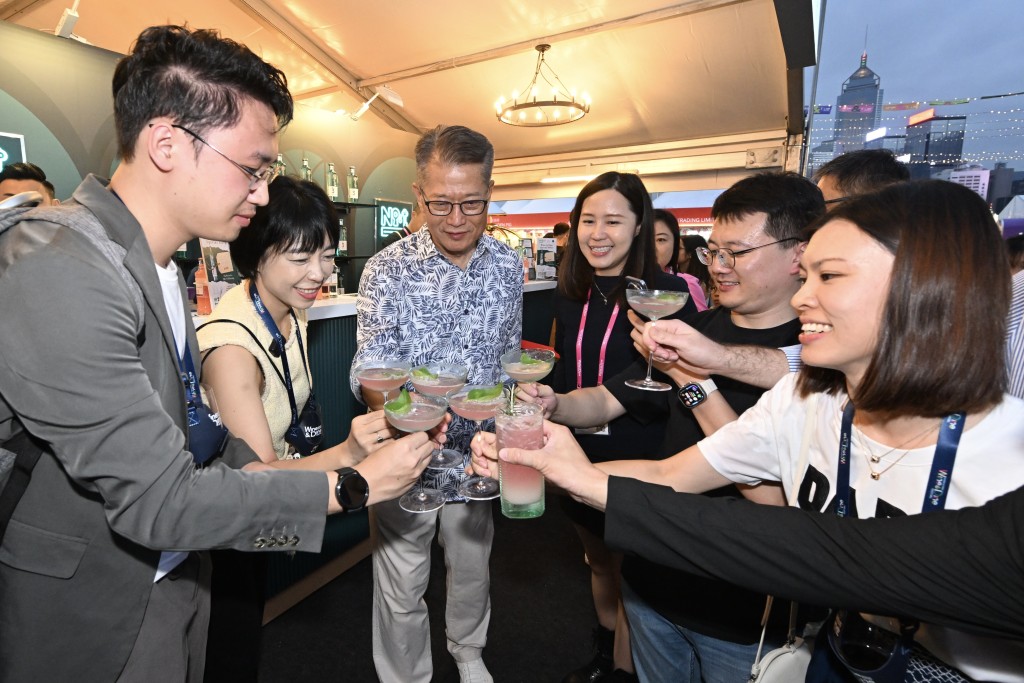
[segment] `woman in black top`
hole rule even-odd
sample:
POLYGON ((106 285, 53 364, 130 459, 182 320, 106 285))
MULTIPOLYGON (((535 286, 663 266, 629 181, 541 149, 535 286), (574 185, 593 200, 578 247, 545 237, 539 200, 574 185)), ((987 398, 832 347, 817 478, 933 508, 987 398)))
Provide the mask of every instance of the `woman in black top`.
MULTIPOLYGON (((640 356, 633 346, 625 296, 626 276, 643 279, 649 288, 688 292, 685 281, 661 271, 655 256, 652 201, 637 175, 608 171, 587 184, 580 193, 571 214, 568 244, 559 268, 558 287, 555 296, 555 348, 561 358, 551 383, 558 394, 582 387, 592 387, 619 373, 640 356)), ((566 498, 565 507, 581 538, 591 568, 593 593, 598 619, 597 637, 598 653, 593 662, 570 673, 564 683, 597 681, 612 671, 613 632, 619 630, 618 668, 632 671, 624 617, 619 620, 619 555, 611 553, 603 542, 603 515, 566 498)), ((624 451, 641 457, 656 457, 662 438, 663 425, 643 425, 627 414, 590 433, 577 432, 577 441, 593 461, 618 459, 624 451)), ((689 300, 679 316, 697 312, 689 300)))

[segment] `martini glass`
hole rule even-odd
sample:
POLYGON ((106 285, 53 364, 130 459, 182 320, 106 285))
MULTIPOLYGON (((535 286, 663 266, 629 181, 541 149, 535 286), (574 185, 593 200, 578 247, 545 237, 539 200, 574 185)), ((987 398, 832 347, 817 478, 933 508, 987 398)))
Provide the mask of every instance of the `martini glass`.
MULTIPOLYGON (((547 376, 553 368, 555 355, 552 350, 540 349, 514 349, 502 355, 500 361, 503 371, 518 384, 534 383, 547 376)), ((515 389, 513 389, 511 397, 515 397, 515 389)))
MULTIPOLYGON (((411 404, 399 398, 386 402, 384 408, 386 418, 391 425, 403 432, 410 433, 427 431, 439 425, 447 412, 447 401, 442 397, 414 393, 410 393, 411 404)), ((400 507, 408 512, 421 513, 435 510, 444 505, 446 495, 440 490, 424 488, 420 483, 415 488, 402 496, 399 501, 400 507)))
MULTIPOLYGON (((493 386, 477 385, 468 385, 453 395, 449 397, 449 405, 453 412, 466 419, 474 421, 478 432, 483 421, 495 416, 498 410, 506 404, 506 399, 503 392, 493 397, 471 400, 468 395, 474 390, 487 390, 493 386)), ((469 500, 489 500, 499 496, 499 481, 490 477, 473 476, 460 483, 458 493, 469 500)))
MULTIPOLYGON (((627 288, 626 293, 627 301, 632 308, 652 321, 656 321, 680 311, 687 301, 690 294, 674 291, 627 288)), ((652 380, 651 376, 653 361, 653 354, 649 354, 646 378, 642 380, 629 380, 624 383, 632 388, 650 391, 669 391, 672 387, 668 384, 652 380)))
POLYGON ((393 360, 379 360, 362 362, 353 369, 353 374, 363 388, 382 393, 386 402, 390 397, 390 392, 403 386, 409 378, 410 366, 408 362, 393 360))
MULTIPOLYGON (((439 362, 421 365, 412 369, 410 374, 412 383, 418 393, 427 395, 443 397, 447 399, 450 394, 459 390, 464 386, 467 380, 468 370, 466 366, 453 363, 443 363, 439 362)), ((458 451, 451 449, 435 449, 432 453, 427 467, 431 469, 452 469, 463 462, 463 455, 458 451)))

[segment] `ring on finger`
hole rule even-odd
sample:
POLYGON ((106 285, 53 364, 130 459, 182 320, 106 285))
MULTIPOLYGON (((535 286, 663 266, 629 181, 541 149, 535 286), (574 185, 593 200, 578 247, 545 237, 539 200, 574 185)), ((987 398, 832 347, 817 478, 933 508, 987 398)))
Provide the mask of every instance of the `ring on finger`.
POLYGON ((376 443, 381 443, 386 439, 380 434, 379 430, 376 434, 376 443))

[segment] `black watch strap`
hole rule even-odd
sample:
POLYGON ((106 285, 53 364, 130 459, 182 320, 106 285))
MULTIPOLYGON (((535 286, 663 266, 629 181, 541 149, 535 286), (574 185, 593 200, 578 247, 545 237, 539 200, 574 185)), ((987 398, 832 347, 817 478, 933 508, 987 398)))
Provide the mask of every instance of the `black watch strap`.
POLYGON ((358 471, 349 467, 345 467, 336 471, 338 476, 337 482, 335 486, 335 497, 344 512, 353 512, 361 510, 365 507, 369 496, 369 490, 367 482, 358 471))

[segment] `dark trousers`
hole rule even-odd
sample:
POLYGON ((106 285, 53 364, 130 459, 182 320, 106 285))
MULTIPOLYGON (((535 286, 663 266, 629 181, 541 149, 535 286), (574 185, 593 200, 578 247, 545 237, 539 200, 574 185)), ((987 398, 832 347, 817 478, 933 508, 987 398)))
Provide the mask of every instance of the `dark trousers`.
POLYGON ((205 680, 210 683, 256 681, 258 676, 267 566, 265 555, 229 550, 212 551, 213 570, 209 628, 206 652, 205 680))

